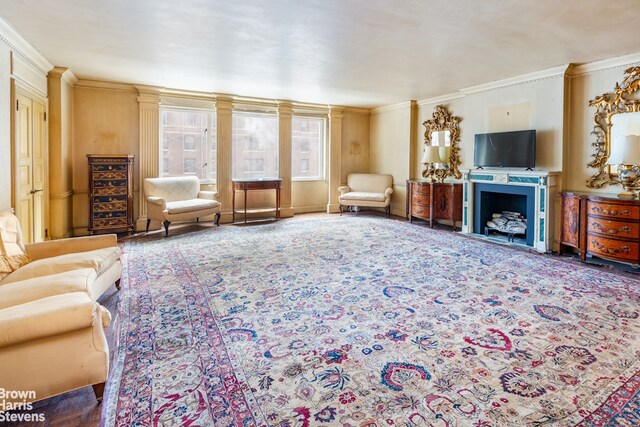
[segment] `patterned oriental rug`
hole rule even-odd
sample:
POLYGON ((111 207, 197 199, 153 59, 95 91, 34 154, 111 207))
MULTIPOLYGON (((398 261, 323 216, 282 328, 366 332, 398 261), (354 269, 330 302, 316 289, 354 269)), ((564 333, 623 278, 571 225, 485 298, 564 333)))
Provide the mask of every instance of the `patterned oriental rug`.
POLYGON ((107 426, 481 426, 640 426, 640 280, 632 275, 616 274, 546 256, 474 240, 456 234, 387 219, 363 216, 279 222, 257 227, 225 227, 162 238, 153 236, 127 241, 124 246, 125 271, 119 312, 119 341, 104 404, 102 422, 107 426))

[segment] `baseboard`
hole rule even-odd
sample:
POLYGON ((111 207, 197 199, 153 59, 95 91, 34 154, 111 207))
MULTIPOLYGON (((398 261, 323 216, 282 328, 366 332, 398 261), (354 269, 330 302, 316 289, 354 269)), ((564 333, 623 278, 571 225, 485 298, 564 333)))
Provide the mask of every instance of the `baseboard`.
POLYGON ((307 213, 322 212, 326 212, 328 206, 324 205, 316 205, 314 206, 304 206, 294 207, 292 208, 296 215, 297 214, 307 213))

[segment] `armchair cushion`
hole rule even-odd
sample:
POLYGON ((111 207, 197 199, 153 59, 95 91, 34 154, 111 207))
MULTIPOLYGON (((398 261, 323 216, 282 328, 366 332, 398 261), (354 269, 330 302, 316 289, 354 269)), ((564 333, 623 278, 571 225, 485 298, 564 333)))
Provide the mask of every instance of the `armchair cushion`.
POLYGON ((166 205, 167 214, 172 215, 200 210, 205 209, 214 209, 219 207, 220 203, 214 200, 197 198, 196 199, 182 200, 181 201, 167 202, 166 205))
POLYGON ((91 327, 96 316, 100 316, 103 325, 108 325, 110 321, 110 313, 93 301, 86 293, 79 292, 51 296, 0 310, 0 348, 6 347, 42 338, 61 334, 91 327))
POLYGON ((32 278, 65 272, 78 269, 89 268, 93 269, 96 273, 99 276, 112 266, 117 263, 121 255, 120 247, 114 246, 105 248, 82 252, 73 253, 35 260, 10 274, 2 280, 2 285, 32 278))
POLYGON ((344 201, 359 201, 357 200, 365 201, 384 202, 386 198, 384 193, 364 192, 349 192, 345 194, 340 198, 344 201))
POLYGON ((36 277, 11 283, 0 285, 0 310, 16 305, 22 304, 42 298, 62 294, 76 292, 83 292, 88 293, 91 297, 92 285, 97 276, 95 270, 87 268, 88 269, 81 269, 40 277, 36 277))

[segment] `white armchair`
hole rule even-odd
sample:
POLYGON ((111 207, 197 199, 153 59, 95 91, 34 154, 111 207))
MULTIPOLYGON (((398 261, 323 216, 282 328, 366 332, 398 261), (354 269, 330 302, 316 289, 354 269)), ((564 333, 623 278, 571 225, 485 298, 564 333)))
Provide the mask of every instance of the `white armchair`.
POLYGON ((200 191, 199 179, 194 176, 180 177, 150 178, 144 179, 144 189, 147 206, 147 222, 146 231, 148 232, 151 221, 156 220, 163 223, 165 230, 167 236, 169 227, 172 221, 187 220, 215 214, 215 221, 219 226, 220 214, 220 203, 215 200, 217 193, 209 191, 200 191))
POLYGON ((391 196, 393 192, 393 176, 385 174, 348 174, 348 185, 339 187, 338 190, 340 191, 339 202, 340 213, 342 214, 344 206, 373 207, 382 207, 388 217, 390 213, 390 208, 391 196))

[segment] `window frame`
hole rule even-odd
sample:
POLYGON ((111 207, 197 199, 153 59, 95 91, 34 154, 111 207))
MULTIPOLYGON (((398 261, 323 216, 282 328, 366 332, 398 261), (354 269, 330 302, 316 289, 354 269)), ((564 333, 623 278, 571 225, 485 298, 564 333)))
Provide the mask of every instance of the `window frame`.
MULTIPOLYGON (((212 144, 215 144, 217 161, 217 134, 211 130, 217 129, 217 116, 215 108, 208 108, 186 107, 167 105, 169 106, 161 106, 159 110, 160 117, 159 136, 159 154, 168 151, 164 146, 164 139, 163 126, 170 124, 165 120, 163 112, 175 112, 185 114, 192 113, 196 114, 201 113, 206 114, 205 139, 204 143, 205 147, 205 158, 207 166, 214 164, 212 153, 212 144)), ((200 184, 209 185, 217 185, 217 178, 218 166, 216 163, 215 168, 215 174, 211 175, 208 168, 207 174, 207 178, 199 178, 200 184)), ((197 150, 197 143, 195 150, 187 149, 184 148, 184 136, 195 133, 188 130, 183 130, 181 141, 182 151, 189 153, 197 150)), ((163 154, 158 156, 159 165, 158 172, 158 176, 164 176, 163 165, 163 154)), ((185 124, 187 116, 183 116, 182 123, 182 128, 196 126, 189 124, 185 124)), ((190 176, 197 175, 197 173, 188 173, 190 176)), ((183 174, 187 174, 184 171, 184 157, 183 160, 183 174)), ((196 172, 197 170, 197 161, 196 163, 196 172)))
MULTIPOLYGON (((291 147, 292 166, 293 164, 293 120, 296 118, 302 118, 322 120, 323 124, 322 129, 322 146, 320 150, 320 157, 321 165, 319 169, 321 172, 321 176, 307 177, 294 177, 292 169, 291 174, 291 182, 312 182, 316 181, 325 182, 327 181, 327 161, 326 157, 327 153, 327 144, 328 124, 329 122, 327 114, 299 113, 294 112, 292 116, 291 147)), ((304 152, 306 153, 311 151, 310 146, 308 151, 304 152)))
MULTIPOLYGON (((235 115, 258 116, 268 117, 276 120, 276 133, 277 167, 277 176, 273 177, 261 177, 264 179, 279 179, 281 173, 279 165, 279 160, 281 155, 280 144, 280 118, 276 111, 245 108, 234 108, 232 112, 231 139, 231 179, 260 179, 260 177, 247 177, 241 178, 234 175, 235 154, 234 137, 235 139, 233 121, 235 115)), ((244 152, 253 153, 261 153, 268 152, 268 144, 262 144, 262 146, 256 149, 247 149, 247 140, 239 143, 241 145, 244 152)), ((265 165, 263 171, 268 169, 265 158, 265 165)), ((242 174, 247 173, 243 167, 242 174)), ((260 171, 253 171, 254 173, 258 173, 260 171)))

